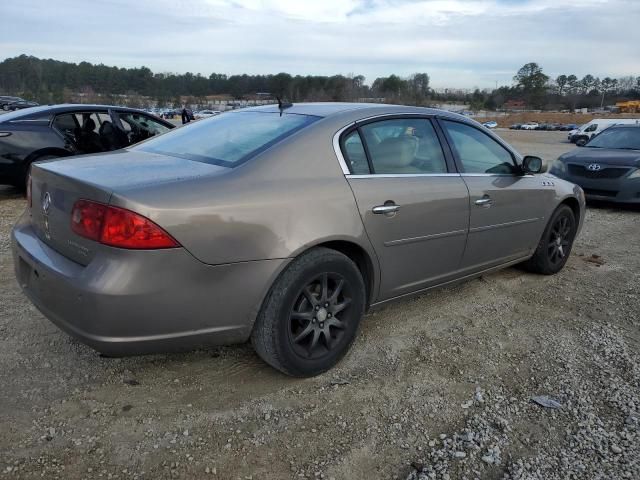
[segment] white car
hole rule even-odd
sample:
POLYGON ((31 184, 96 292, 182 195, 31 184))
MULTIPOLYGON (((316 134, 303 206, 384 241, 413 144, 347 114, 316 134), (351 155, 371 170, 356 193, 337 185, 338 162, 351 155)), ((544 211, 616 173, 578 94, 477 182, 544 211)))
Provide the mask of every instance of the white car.
POLYGON ((528 122, 524 124, 521 127, 522 130, 534 130, 538 127, 538 123, 534 122, 528 122))
POLYGON ((210 110, 203 110, 195 113, 195 118, 197 119, 208 118, 217 115, 221 113, 220 111, 210 110))
POLYGON ((484 122, 482 125, 489 129, 496 128, 498 125, 496 121, 487 121, 488 122, 484 122))

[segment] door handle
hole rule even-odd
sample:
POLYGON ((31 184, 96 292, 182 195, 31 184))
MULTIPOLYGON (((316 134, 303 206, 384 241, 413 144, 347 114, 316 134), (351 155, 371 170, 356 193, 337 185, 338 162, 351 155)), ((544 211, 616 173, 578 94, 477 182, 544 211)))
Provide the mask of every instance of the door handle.
POLYGON ((373 209, 372 210, 374 214, 384 214, 395 213, 399 210, 400 206, 392 203, 388 203, 390 204, 386 204, 373 207, 373 209))
POLYGON ((475 204, 479 206, 484 206, 488 207, 492 205, 493 202, 491 198, 487 195, 486 195, 482 197, 482 198, 475 201, 475 204))

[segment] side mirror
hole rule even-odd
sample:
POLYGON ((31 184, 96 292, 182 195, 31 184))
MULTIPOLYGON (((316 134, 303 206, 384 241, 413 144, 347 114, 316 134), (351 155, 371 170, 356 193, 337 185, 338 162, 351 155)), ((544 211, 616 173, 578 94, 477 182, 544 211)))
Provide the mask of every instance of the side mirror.
POLYGON ((535 174, 544 173, 547 169, 546 165, 541 158, 534 156, 524 156, 522 163, 522 167, 523 173, 528 174, 535 174))

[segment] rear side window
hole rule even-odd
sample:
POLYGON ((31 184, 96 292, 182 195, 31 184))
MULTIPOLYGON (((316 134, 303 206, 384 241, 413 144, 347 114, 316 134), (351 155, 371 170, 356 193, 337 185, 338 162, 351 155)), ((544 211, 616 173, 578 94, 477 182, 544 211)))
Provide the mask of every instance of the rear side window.
POLYGON ((375 174, 422 174, 445 173, 447 169, 444 155, 440 143, 430 120, 419 118, 406 118, 385 120, 367 124, 360 128, 368 149, 373 169, 375 174))
POLYGON ((443 120, 442 123, 451 141, 451 145, 462 165, 465 173, 510 174, 515 172, 515 166, 511 153, 496 141, 477 128, 457 122, 443 120))
POLYGON ((345 137, 343 141, 343 152, 348 163, 351 173, 356 174, 369 174, 370 172, 365 150, 359 134, 357 130, 354 130, 345 137))
POLYGON ((144 151, 169 155, 226 167, 234 167, 244 162, 285 138, 316 121, 318 117, 305 115, 272 113, 249 111, 221 114, 191 125, 175 129, 166 134, 150 140, 134 148, 144 151))

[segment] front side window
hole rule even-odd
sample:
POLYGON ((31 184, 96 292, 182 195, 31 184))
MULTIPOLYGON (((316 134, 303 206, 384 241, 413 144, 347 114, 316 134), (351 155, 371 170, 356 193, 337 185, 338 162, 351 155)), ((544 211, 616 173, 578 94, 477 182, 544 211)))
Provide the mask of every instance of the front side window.
POLYGON ((278 142, 316 121, 319 117, 295 114, 247 111, 228 113, 217 115, 188 126, 172 130, 166 134, 150 140, 133 149, 169 155, 226 167, 234 167, 253 157, 278 142))
POLYGON ((422 118, 405 118, 379 121, 367 124, 360 128, 368 149, 374 174, 424 174, 445 173, 447 170, 445 158, 438 138, 430 121, 422 118))
POLYGON ((442 123, 449 136, 453 149, 462 164, 465 173, 510 174, 517 172, 515 167, 511 153, 496 141, 478 129, 462 123, 447 120, 443 120, 442 123))
POLYGON ((586 131, 584 132, 592 132, 597 130, 598 126, 597 124, 593 124, 584 130, 586 131))

